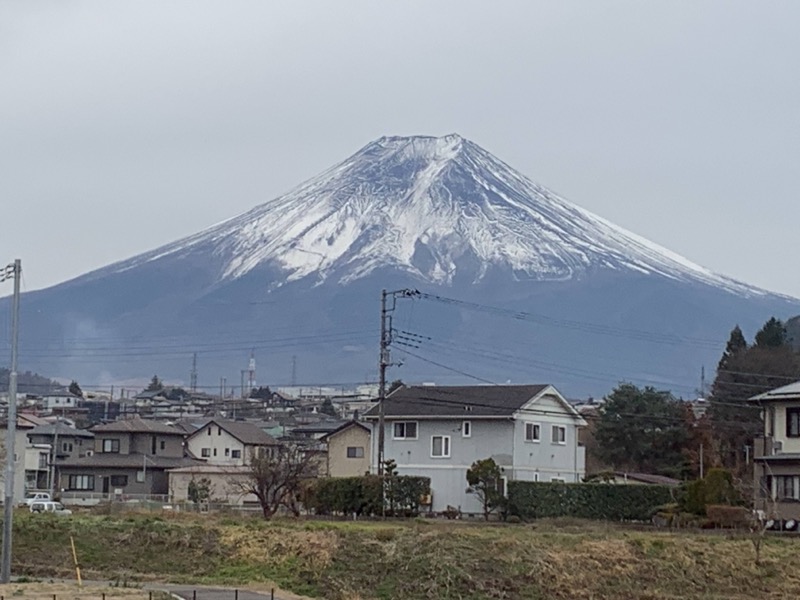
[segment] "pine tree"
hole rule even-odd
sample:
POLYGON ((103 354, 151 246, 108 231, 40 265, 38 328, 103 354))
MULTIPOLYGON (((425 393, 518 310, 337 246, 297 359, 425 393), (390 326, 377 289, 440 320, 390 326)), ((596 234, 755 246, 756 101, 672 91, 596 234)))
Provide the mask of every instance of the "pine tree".
POLYGON ((159 379, 157 375, 154 375, 147 387, 145 391, 159 391, 163 390, 163 382, 159 379))
POLYGON ((783 346, 788 343, 787 329, 783 322, 773 317, 772 317, 755 336, 755 344, 757 347, 778 348, 783 346))
POLYGON ((788 344, 785 325, 773 317, 759 331, 754 346, 747 346, 737 326, 734 330, 719 363, 711 394, 710 415, 720 461, 722 465, 740 475, 746 474, 750 468, 746 463, 747 447, 752 448, 756 436, 763 435, 763 424, 761 420, 759 407, 749 404, 747 400, 756 395, 784 385, 796 378, 800 378, 800 358, 788 344))
POLYGON ((68 389, 71 394, 75 396, 80 396, 81 398, 83 394, 81 388, 77 381, 72 380, 70 384, 68 389))

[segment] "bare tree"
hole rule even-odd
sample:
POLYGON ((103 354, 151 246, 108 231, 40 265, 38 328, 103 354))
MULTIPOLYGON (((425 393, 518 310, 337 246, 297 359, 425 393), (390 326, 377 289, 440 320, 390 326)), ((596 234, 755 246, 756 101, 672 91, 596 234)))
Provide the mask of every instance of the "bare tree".
POLYGON ((773 492, 769 483, 772 479, 773 474, 769 464, 765 462, 763 474, 755 484, 757 490, 763 501, 763 508, 758 508, 756 503, 748 521, 749 538, 754 548, 756 565, 761 565, 761 552, 766 533, 778 518, 777 499, 773 492))
POLYGON ((254 452, 248 460, 247 469, 243 477, 232 480, 231 486, 244 495, 251 494, 256 497, 261 507, 264 518, 268 520, 282 507, 291 510, 295 515, 299 514, 298 499, 304 481, 316 476, 318 471, 318 461, 314 454, 297 445, 287 445, 279 448, 254 452))

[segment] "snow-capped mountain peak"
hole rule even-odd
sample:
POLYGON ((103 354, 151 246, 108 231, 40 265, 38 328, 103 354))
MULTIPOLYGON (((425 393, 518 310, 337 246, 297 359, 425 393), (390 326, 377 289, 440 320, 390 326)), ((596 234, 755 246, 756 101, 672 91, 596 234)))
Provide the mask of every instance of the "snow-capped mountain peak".
POLYGON ((111 267, 118 272, 169 255, 184 255, 201 249, 221 259, 221 279, 237 279, 263 264, 277 266, 286 274, 285 282, 308 278, 348 283, 383 267, 398 268, 430 283, 447 284, 465 273, 478 281, 492 268, 508 269, 517 279, 566 280, 594 270, 621 270, 707 284, 743 295, 764 294, 760 290, 716 274, 568 202, 518 172, 477 145, 456 134, 442 136, 383 137, 367 145, 352 156, 287 193, 205 231, 111 267))

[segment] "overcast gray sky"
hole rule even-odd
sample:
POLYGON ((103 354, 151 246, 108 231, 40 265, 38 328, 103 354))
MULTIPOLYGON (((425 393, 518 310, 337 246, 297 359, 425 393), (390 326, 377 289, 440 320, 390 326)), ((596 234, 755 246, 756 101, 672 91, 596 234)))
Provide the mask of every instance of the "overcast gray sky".
POLYGON ((567 199, 716 271, 766 288, 800 297, 800 277, 796 265, 800 180, 800 2, 708 1, 402 1, 249 2, 245 1, 4 1, 0 5, 0 261, 23 258, 25 290, 40 288, 193 233, 280 194, 382 135, 461 133, 567 199))

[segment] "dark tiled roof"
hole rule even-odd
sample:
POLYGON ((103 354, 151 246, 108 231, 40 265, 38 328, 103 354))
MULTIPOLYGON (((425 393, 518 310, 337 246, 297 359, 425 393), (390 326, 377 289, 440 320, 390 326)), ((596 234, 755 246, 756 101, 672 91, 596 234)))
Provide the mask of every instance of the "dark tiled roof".
POLYGON ((329 433, 334 431, 344 425, 348 424, 350 421, 333 420, 329 421, 321 421, 299 425, 295 426, 291 428, 292 432, 309 433, 329 433))
POLYGON ((331 431, 320 438, 320 441, 324 441, 336 434, 352 426, 358 427, 368 432, 371 432, 371 429, 367 426, 357 421, 352 420, 346 422, 335 429, 336 430, 331 431))
POLYGON ((149 420, 145 420, 137 417, 94 426, 91 432, 98 433, 154 433, 170 435, 184 435, 184 432, 179 429, 161 422, 149 420))
MULTIPOLYGON (((541 384, 539 385, 421 386, 403 386, 395 390, 386 398, 384 412, 387 417, 501 417, 509 417, 549 385, 541 384)), ((371 418, 377 417, 379 413, 379 406, 374 406, 364 415, 371 418)))
POLYGON ((277 440, 252 423, 244 421, 234 421, 215 418, 208 421, 197 430, 200 431, 210 424, 220 427, 238 440, 244 444, 261 446, 270 445, 278 445, 277 440))
POLYGON ((38 426, 28 431, 28 435, 37 435, 54 436, 57 430, 59 436, 91 438, 95 437, 93 433, 87 430, 74 428, 64 423, 50 423, 52 424, 38 426))
POLYGON ((91 456, 69 459, 58 463, 59 469, 98 468, 141 468, 146 461, 147 469, 166 469, 203 464, 202 461, 183 457, 172 457, 153 455, 106 453, 96 453, 91 456))

